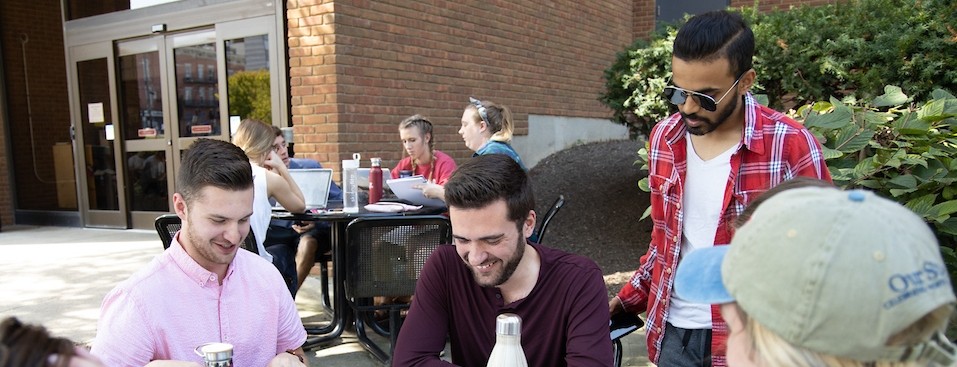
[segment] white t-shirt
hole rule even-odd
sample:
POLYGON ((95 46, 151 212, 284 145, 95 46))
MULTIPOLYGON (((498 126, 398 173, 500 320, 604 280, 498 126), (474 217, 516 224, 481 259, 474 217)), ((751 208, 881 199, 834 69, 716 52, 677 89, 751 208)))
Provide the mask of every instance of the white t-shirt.
POLYGON ((251 162, 252 169, 253 173, 254 189, 253 214, 250 219, 251 232, 255 234, 259 255, 271 263, 273 259, 271 254, 266 251, 264 245, 264 241, 271 217, 272 211, 272 206, 269 201, 266 174, 266 169, 251 162))
MULTIPOLYGON (((682 200, 682 237, 679 264, 684 255, 698 249, 712 247, 722 212, 722 207, 725 190, 731 170, 730 158, 737 149, 736 145, 712 159, 705 161, 700 158, 695 151, 689 134, 686 134, 687 148, 687 169, 682 200)), ((676 295, 672 294, 668 318, 668 322, 677 327, 685 329, 712 329, 711 308, 709 304, 702 304, 687 302, 676 295)))

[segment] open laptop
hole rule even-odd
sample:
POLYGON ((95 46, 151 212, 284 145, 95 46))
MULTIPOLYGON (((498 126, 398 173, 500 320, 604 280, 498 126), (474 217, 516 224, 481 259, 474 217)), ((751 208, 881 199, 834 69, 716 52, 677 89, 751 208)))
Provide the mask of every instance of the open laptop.
POLYGON ((289 172, 293 179, 298 185, 304 196, 306 209, 325 209, 328 203, 328 197, 331 185, 333 173, 332 169, 323 168, 321 169, 290 169, 289 172))
MULTIPOLYGON (((367 190, 369 189, 369 176, 370 168, 358 168, 358 176, 357 185, 360 189, 367 190)), ((390 189, 386 181, 391 178, 390 169, 382 166, 383 178, 383 189, 390 189)))

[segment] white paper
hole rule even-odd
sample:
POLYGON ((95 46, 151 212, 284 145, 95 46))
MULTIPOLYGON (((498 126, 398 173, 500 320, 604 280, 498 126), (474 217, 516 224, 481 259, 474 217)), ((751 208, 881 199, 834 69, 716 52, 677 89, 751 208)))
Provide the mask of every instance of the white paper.
POLYGON ((413 204, 435 207, 444 207, 445 203, 438 199, 426 198, 421 189, 412 188, 414 185, 427 183, 425 178, 421 176, 413 176, 404 178, 392 179, 387 180, 387 184, 398 198, 408 201, 413 204))
POLYGON ((241 120, 240 116, 234 115, 229 117, 230 132, 230 136, 234 136, 236 132, 242 120, 241 120))
POLYGON ((105 126, 105 136, 106 140, 111 141, 115 139, 114 130, 114 125, 110 124, 105 126))
POLYGON ((98 103, 88 103, 88 119, 90 123, 101 123, 105 121, 104 114, 103 103, 102 102, 98 103))

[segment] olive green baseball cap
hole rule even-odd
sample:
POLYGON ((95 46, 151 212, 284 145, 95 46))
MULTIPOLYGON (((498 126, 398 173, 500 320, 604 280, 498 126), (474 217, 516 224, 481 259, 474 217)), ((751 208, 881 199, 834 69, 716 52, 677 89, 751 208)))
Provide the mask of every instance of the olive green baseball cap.
POLYGON ((862 361, 936 360, 950 365, 957 354, 950 343, 940 334, 917 346, 889 347, 885 345, 889 338, 937 308, 957 301, 934 234, 922 219, 903 206, 866 191, 815 187, 786 190, 765 201, 746 224, 736 232, 730 245, 698 250, 685 255, 676 272, 675 292, 687 301, 716 304, 734 302, 753 319, 792 344, 820 353, 862 361))

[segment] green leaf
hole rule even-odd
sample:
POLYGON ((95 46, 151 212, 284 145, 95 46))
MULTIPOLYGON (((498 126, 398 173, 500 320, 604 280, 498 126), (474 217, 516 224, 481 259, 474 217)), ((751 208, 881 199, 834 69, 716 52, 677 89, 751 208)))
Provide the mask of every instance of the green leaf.
POLYGON ((645 177, 639 180, 637 185, 640 190, 646 192, 651 192, 650 188, 649 179, 648 177, 645 177))
POLYGON ((835 149, 832 149, 826 146, 822 146, 822 153, 824 157, 825 160, 830 160, 842 157, 845 154, 840 151, 835 149))
POLYGON ((932 209, 936 211, 936 216, 948 216, 953 213, 957 212, 957 200, 951 200, 935 205, 932 209))
POLYGON ((939 232, 957 236, 957 217, 951 217, 943 222, 937 223, 936 227, 939 232))
POLYGON ((875 98, 871 104, 875 107, 881 107, 896 106, 904 104, 910 101, 910 98, 903 93, 901 87, 888 85, 884 87, 884 94, 875 98))
POLYGON ((894 154, 882 165, 889 167, 898 168, 902 165, 902 160, 906 155, 905 150, 901 149, 894 152, 894 154))
POLYGON ((908 174, 906 175, 902 175, 895 177, 888 182, 895 185, 896 185, 902 188, 909 189, 915 189, 917 185, 917 179, 912 175, 908 174))
POLYGON ((838 106, 831 112, 823 114, 811 113, 805 121, 805 126, 809 127, 815 127, 825 129, 838 129, 852 123, 852 110, 845 106, 841 105, 838 106))
POLYGON ((853 169, 853 177, 857 178, 861 178, 868 177, 879 169, 875 165, 874 157, 867 157, 859 162, 853 169))
POLYGON ((648 217, 650 216, 652 207, 649 205, 645 210, 642 215, 639 219, 639 221, 643 220, 648 217))
MULTIPOLYGON (((912 189, 892 189, 888 190, 891 195, 896 198, 902 195, 911 193, 916 191, 916 188, 912 189)), ((875 187, 874 189, 879 189, 879 187, 875 187)))
POLYGON ((935 89, 935 90, 931 92, 931 95, 932 99, 952 99, 957 98, 953 95, 946 91, 941 89, 935 89))
POLYGON ((937 196, 936 194, 928 194, 912 200, 908 201, 905 205, 909 209, 923 218, 926 218, 935 214, 937 214, 932 212, 933 206, 937 196))
POLYGON ((854 125, 843 127, 835 139, 835 149, 845 153, 853 153, 859 151, 868 145, 874 135, 874 131, 862 129, 854 125))
POLYGON ((874 111, 869 110, 866 110, 858 112, 858 121, 864 121, 866 125, 870 128, 874 128, 877 126, 883 125, 892 120, 895 114, 889 113, 885 113, 874 111))
MULTIPOLYGON (((835 168, 829 167, 830 174, 833 181, 838 182, 843 182, 850 181, 853 177, 854 170, 846 168, 837 169, 835 168)), ((847 188, 842 185, 837 185, 842 188, 847 188)))
POLYGON ((892 123, 892 127, 900 132, 900 133, 910 135, 923 135, 927 134, 931 126, 930 122, 922 120, 912 113, 905 113, 892 123))
POLYGON ((927 168, 927 160, 919 155, 912 154, 908 154, 903 157, 903 163, 909 165, 919 165, 927 168))
POLYGON ((929 102, 918 110, 918 117, 923 120, 930 121, 938 121, 950 117, 957 116, 957 99, 937 99, 929 102))
POLYGON ((770 104, 769 102, 769 98, 767 94, 753 94, 753 96, 758 103, 766 106, 770 104))

